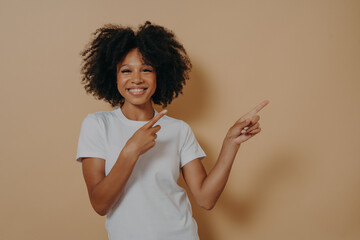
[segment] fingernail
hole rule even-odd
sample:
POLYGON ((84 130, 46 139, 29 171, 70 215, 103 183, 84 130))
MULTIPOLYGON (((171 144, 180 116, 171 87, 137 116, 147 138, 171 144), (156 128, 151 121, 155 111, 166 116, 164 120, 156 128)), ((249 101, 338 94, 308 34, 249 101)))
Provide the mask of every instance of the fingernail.
POLYGON ((244 130, 241 131, 242 134, 247 132, 244 130))

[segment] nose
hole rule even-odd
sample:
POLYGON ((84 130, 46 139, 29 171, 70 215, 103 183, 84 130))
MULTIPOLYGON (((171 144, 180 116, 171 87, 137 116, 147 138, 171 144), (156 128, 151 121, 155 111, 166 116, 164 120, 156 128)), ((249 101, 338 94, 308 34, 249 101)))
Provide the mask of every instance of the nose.
POLYGON ((135 71, 132 79, 132 83, 137 84, 139 84, 143 82, 141 75, 139 71, 136 71, 136 73, 135 71))

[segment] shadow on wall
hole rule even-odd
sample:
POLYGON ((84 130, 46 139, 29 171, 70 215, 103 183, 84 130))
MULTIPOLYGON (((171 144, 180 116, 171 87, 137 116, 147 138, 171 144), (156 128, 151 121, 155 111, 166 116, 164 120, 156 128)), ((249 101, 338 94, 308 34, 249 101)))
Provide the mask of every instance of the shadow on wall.
MULTIPOLYGON (((208 85, 206 82, 206 76, 204 76, 198 68, 193 68, 190 75, 190 79, 183 88, 183 94, 179 94, 178 97, 173 100, 171 104, 165 108, 168 109, 171 116, 172 117, 183 120, 192 122, 205 119, 204 111, 207 105, 211 103, 211 98, 210 94, 206 94, 209 92, 208 85)), ((153 106, 158 110, 160 110, 160 106, 153 106)))
MULTIPOLYGON (((256 223, 256 219, 261 217, 261 211, 268 201, 273 189, 283 182, 288 180, 299 173, 299 159, 296 159, 291 151, 287 153, 282 152, 263 161, 255 170, 255 175, 254 180, 251 184, 251 190, 239 197, 239 194, 233 194, 237 196, 232 196, 231 192, 225 189, 213 211, 220 211, 233 222, 241 228, 247 229, 252 227, 256 223)), ((191 76, 191 87, 185 86, 184 91, 184 95, 177 99, 168 107, 173 117, 185 120, 190 122, 199 121, 204 121, 206 118, 202 110, 206 108, 211 102, 211 96, 209 96, 209 87, 206 83, 206 78, 199 69, 194 69, 191 76)), ((182 177, 179 179, 179 185, 184 188, 187 192, 192 205, 194 217, 198 223, 200 239, 212 240, 216 240, 216 226, 211 224, 210 219, 212 212, 201 209, 194 200, 182 177)), ((198 138, 199 143, 207 154, 207 158, 203 163, 208 173, 216 162, 219 153, 212 152, 206 146, 206 142, 198 138)), ((228 181, 231 181, 231 174, 230 177, 228 181)))
POLYGON ((230 192, 226 191, 221 197, 220 211, 225 211, 227 216, 243 227, 248 227, 256 223, 257 218, 261 218, 261 210, 266 206, 269 199, 279 187, 286 186, 282 191, 286 190, 290 186, 292 187, 303 178, 300 169, 302 169, 299 165, 301 161, 292 152, 285 153, 281 152, 270 157, 261 162, 254 172, 254 180, 251 184, 251 189, 241 196, 236 198, 232 197, 230 192))
MULTIPOLYGON (((303 184, 306 172, 304 166, 300 166, 302 161, 291 151, 277 153, 267 159, 261 160, 259 165, 252 169, 253 175, 250 182, 250 190, 244 192, 240 189, 241 194, 230 192, 226 187, 213 210, 207 211, 200 208, 193 199, 183 179, 178 183, 187 191, 193 207, 194 216, 198 223, 200 239, 211 240, 217 240, 216 225, 211 222, 212 211, 221 212, 222 215, 239 228, 247 232, 262 228, 259 224, 261 218, 264 217, 263 210, 271 205, 271 199, 273 196, 274 192, 278 192, 279 188, 283 192, 291 193, 290 189, 299 184, 303 184)), ((204 147, 204 150, 208 155, 203 163, 208 173, 217 161, 218 154, 204 147)), ((228 182, 232 181, 231 175, 234 175, 234 171, 230 176, 228 182)), ((200 138, 199 143, 203 142, 200 138)))

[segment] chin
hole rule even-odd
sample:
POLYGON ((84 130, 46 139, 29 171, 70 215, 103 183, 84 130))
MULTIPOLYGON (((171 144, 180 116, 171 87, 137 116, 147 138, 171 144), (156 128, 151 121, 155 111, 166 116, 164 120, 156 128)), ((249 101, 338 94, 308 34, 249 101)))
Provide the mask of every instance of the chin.
POLYGON ((140 101, 142 100, 138 101, 140 100, 136 101, 137 100, 133 101, 126 101, 129 103, 133 105, 141 106, 144 105, 149 104, 149 101, 151 105, 152 103, 152 101, 151 100, 147 101, 140 101))

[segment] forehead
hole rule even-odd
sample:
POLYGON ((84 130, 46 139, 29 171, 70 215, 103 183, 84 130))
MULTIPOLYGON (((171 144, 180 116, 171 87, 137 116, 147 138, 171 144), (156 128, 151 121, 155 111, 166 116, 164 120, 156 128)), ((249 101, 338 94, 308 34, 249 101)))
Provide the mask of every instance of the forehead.
POLYGON ((143 65, 145 64, 143 58, 141 54, 138 50, 137 48, 130 50, 121 62, 119 62, 120 66, 127 65, 143 65))

